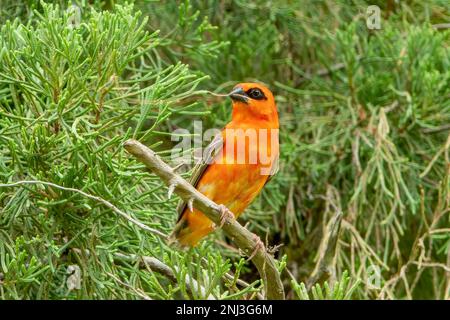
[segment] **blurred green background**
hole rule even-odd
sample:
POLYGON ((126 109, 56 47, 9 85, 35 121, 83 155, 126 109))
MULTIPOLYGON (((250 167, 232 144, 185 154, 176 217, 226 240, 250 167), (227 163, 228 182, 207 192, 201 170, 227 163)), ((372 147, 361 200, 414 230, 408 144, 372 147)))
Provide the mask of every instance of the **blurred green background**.
MULTIPOLYGON (((170 247, 159 237, 129 223, 98 201, 71 190, 40 184, 11 186, 15 181, 38 180, 81 191, 108 201, 137 220, 168 235, 175 222, 177 197, 167 200, 167 188, 124 151, 121 143, 130 137, 142 141, 170 162, 172 130, 179 128, 193 129, 193 120, 202 120, 204 128, 220 128, 230 120, 230 102, 207 92, 226 93, 238 82, 262 81, 275 93, 280 116, 281 170, 239 220, 271 246, 283 244, 275 253, 288 299, 448 299, 450 295, 450 48, 450 4, 446 1, 223 1, 62 1, 52 5, 36 1, 0 0, 0 299, 256 299, 264 290, 256 270, 218 230, 197 248, 184 252, 170 247), (330 264, 335 273, 327 282, 312 287, 310 281, 327 224, 337 211, 344 213, 335 258, 330 264), (153 271, 136 257, 153 257, 173 270, 171 277, 153 271), (367 6, 376 4, 380 10, 380 29, 367 28, 367 6)), ((180 169, 187 178, 190 168, 180 169)))

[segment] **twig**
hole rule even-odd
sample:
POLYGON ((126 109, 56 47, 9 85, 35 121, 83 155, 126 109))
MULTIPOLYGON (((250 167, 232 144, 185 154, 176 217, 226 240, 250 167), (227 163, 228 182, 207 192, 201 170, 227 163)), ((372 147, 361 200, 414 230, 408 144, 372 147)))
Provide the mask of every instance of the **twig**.
MULTIPOLYGON (((143 269, 148 268, 152 271, 161 274, 173 283, 177 283, 177 279, 174 273, 170 267, 161 261, 156 258, 148 256, 140 256, 132 254, 128 255, 121 253, 115 253, 115 257, 119 260, 130 262, 139 262, 139 268, 143 269)), ((193 282, 197 289, 196 283, 197 283, 195 279, 186 279, 186 285, 188 289, 192 292, 190 285, 193 282)), ((240 279, 237 279, 236 283, 243 287, 249 287, 250 284, 240 279)), ((229 280, 234 280, 234 276, 228 272, 223 275, 229 280)), ((256 297, 260 300, 264 300, 263 296, 257 293, 256 297)), ((215 296, 210 295, 206 298, 209 300, 215 300, 215 296)), ((204 288, 200 287, 200 289, 204 296, 206 292, 204 288)))
MULTIPOLYGON (((170 267, 159 260, 153 257, 148 256, 128 255, 120 253, 115 253, 115 257, 121 260, 132 262, 135 261, 139 261, 139 267, 143 269, 147 268, 164 276, 172 282, 177 283, 178 282, 174 272, 170 267)), ((206 294, 206 289, 202 286, 194 279, 190 278, 187 274, 185 281, 185 284, 188 290, 192 292, 194 291, 196 292, 200 291, 203 298, 206 294)), ((208 300, 217 300, 213 295, 209 294, 206 298, 208 300)))
POLYGON ((172 282, 176 283, 177 281, 176 277, 171 268, 159 260, 153 257, 147 256, 140 256, 132 254, 128 255, 121 253, 114 253, 115 257, 121 260, 129 262, 135 262, 139 261, 139 267, 144 268, 147 266, 153 271, 158 273, 166 277, 172 282))
MULTIPOLYGON (((395 299, 390 289, 390 288, 394 289, 401 278, 406 282, 406 278, 405 274, 410 265, 416 265, 419 271, 425 268, 442 268, 446 273, 450 273, 450 267, 442 263, 426 262, 422 261, 427 258, 425 256, 425 251, 424 242, 426 237, 430 236, 437 231, 441 232, 441 231, 447 229, 433 229, 438 225, 441 218, 446 214, 446 210, 442 211, 438 211, 436 210, 432 221, 430 225, 427 224, 427 230, 421 235, 418 234, 411 250, 411 255, 406 263, 400 268, 398 272, 387 281, 384 284, 379 293, 378 298, 384 299, 386 293, 390 298, 395 299)), ((412 289, 416 285, 413 283, 412 289)), ((414 281, 417 282, 418 280, 414 281)))
POLYGON ((450 23, 442 23, 440 24, 436 24, 432 25, 432 27, 438 30, 445 29, 449 29, 450 27, 450 23))
MULTIPOLYGON (((220 206, 196 190, 192 185, 175 173, 173 169, 151 150, 136 140, 129 140, 124 143, 125 149, 143 163, 163 181, 167 185, 176 185, 174 192, 187 202, 192 201, 194 206, 204 214, 217 225, 221 224, 220 218, 222 210, 220 206)), ((263 245, 258 245, 256 235, 250 232, 235 220, 230 217, 226 217, 222 228, 228 237, 233 240, 242 251, 249 256, 255 251, 252 261, 256 267, 265 285, 265 295, 267 299, 284 299, 284 289, 273 257, 268 253, 263 245)))
POLYGON ((112 278, 117 282, 128 288, 129 288, 133 291, 139 296, 145 300, 154 300, 152 299, 140 290, 139 290, 128 284, 124 282, 111 273, 107 272, 105 273, 112 278))
MULTIPOLYGON (((250 284, 241 279, 237 278, 239 279, 236 279, 236 283, 245 288, 250 287, 250 284)), ((234 280, 234 276, 233 275, 229 273, 225 273, 224 275, 227 279, 232 281, 234 280)), ((256 298, 259 300, 264 300, 264 297, 258 292, 256 292, 256 298)))
POLYGON ((35 180, 24 180, 8 184, 0 184, 0 188, 5 187, 14 187, 21 186, 29 184, 40 184, 49 186, 66 191, 78 193, 90 199, 97 201, 101 203, 110 209, 130 222, 136 225, 142 229, 149 232, 161 237, 167 240, 167 235, 158 230, 151 228, 147 226, 141 222, 133 218, 124 212, 119 209, 111 203, 104 199, 100 197, 91 195, 83 191, 78 189, 65 187, 52 183, 43 181, 35 180))
POLYGON ((443 131, 450 130, 450 124, 446 124, 441 126, 433 128, 424 128, 420 130, 424 133, 438 133, 443 131))
POLYGON ((411 261, 411 263, 420 267, 438 268, 441 268, 447 272, 450 272, 450 267, 449 267, 442 263, 430 262, 431 263, 425 262, 420 263, 416 261, 411 261))
POLYGON ((345 220, 342 220, 341 224, 344 229, 348 229, 353 234, 356 241, 360 246, 362 250, 366 252, 368 255, 373 257, 377 262, 379 264, 384 268, 389 271, 389 266, 384 263, 373 249, 369 246, 355 227, 355 226, 345 220))
POLYGON ((328 223, 326 227, 319 251, 319 258, 317 262, 314 270, 307 282, 307 289, 311 288, 311 286, 320 281, 322 282, 330 278, 334 281, 335 275, 336 274, 335 267, 335 261, 337 242, 338 241, 340 228, 343 215, 339 209, 328 223))

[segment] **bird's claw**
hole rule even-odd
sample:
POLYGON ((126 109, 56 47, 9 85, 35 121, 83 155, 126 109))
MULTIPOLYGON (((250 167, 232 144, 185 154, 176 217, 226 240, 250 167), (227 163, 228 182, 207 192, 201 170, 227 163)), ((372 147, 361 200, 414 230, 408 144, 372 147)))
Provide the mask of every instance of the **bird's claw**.
POLYGON ((171 183, 168 188, 168 199, 170 199, 173 194, 174 191, 177 185, 177 183, 171 183))
POLYGON ((187 205, 191 213, 192 212, 194 211, 193 204, 194 200, 195 199, 191 198, 187 201, 187 205))
POLYGON ((252 252, 247 260, 251 260, 255 256, 258 251, 258 250, 263 249, 265 248, 264 244, 260 238, 256 235, 253 235, 253 239, 256 243, 253 252, 252 252))
POLYGON ((221 204, 220 206, 219 204, 220 213, 221 211, 220 218, 220 224, 219 226, 221 229, 227 220, 228 219, 234 219, 234 215, 232 213, 225 205, 221 204))

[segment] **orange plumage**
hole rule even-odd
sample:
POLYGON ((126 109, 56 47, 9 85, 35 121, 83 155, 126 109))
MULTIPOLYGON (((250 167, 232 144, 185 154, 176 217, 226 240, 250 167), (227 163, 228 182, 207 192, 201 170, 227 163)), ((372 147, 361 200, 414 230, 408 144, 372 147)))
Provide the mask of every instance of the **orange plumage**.
MULTIPOLYGON (((272 173, 279 155, 278 132, 279 125, 277 109, 273 95, 268 88, 260 84, 254 83, 242 83, 237 85, 229 95, 231 97, 233 106, 232 119, 222 132, 222 139, 219 143, 220 152, 214 155, 214 161, 210 164, 205 164, 203 169, 193 183, 197 190, 218 204, 223 204, 234 213, 236 218, 241 214, 260 192, 272 173)), ((188 246, 195 246, 199 240, 214 230, 214 225, 203 213, 196 209, 191 212, 183 202, 180 207, 180 216, 171 237, 176 238, 181 245, 188 246)))

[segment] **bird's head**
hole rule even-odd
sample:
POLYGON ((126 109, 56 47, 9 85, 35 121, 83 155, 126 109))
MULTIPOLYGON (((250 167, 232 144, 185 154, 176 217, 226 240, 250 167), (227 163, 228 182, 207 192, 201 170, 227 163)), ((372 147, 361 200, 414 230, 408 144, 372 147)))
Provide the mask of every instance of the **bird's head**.
POLYGON ((240 83, 235 86, 228 96, 232 99, 233 105, 233 113, 232 120, 235 121, 265 124, 266 127, 278 128, 278 116, 277 109, 274 97, 271 91, 264 85, 257 83, 240 83))

